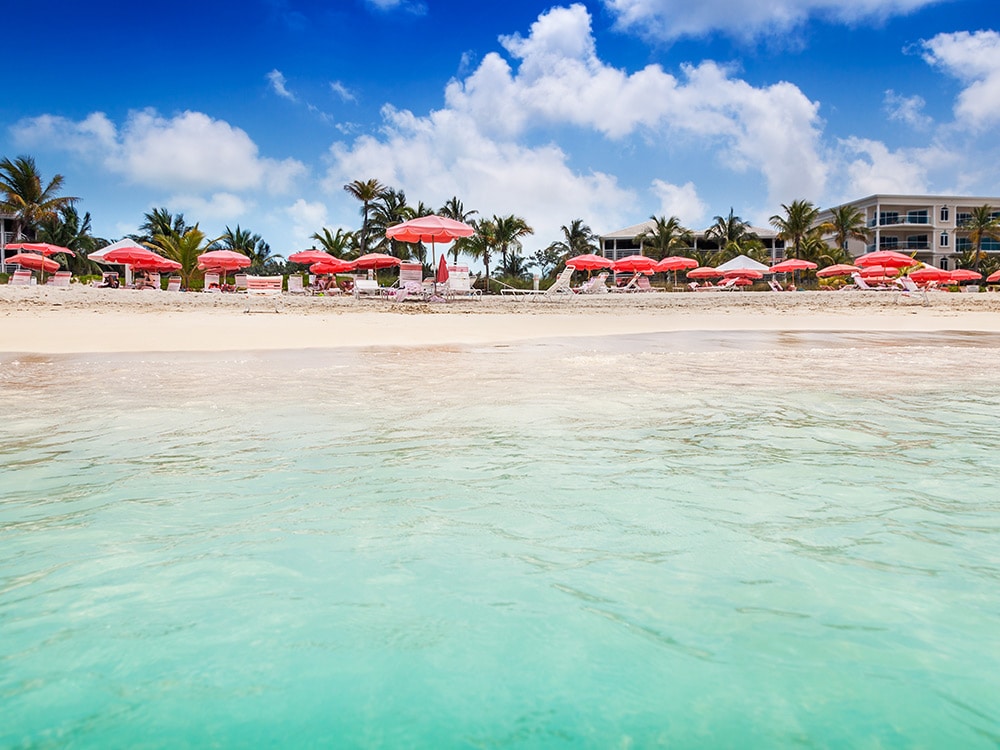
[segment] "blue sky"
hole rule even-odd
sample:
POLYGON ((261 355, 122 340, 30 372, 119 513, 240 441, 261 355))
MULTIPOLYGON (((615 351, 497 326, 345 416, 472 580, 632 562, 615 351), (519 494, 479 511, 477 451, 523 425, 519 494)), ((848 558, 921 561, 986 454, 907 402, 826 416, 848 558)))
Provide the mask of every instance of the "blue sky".
POLYGON ((182 0, 168 5, 57 2, 5 7, 5 25, 25 38, 10 58, 0 109, 0 155, 34 155, 44 176, 64 174, 67 194, 80 196, 98 235, 114 240, 134 230, 153 206, 180 212, 214 236, 238 224, 260 234, 282 255, 307 247, 314 231, 360 225, 359 205, 341 189, 348 181, 374 177, 435 208, 454 195, 484 215, 516 213, 537 230, 524 246, 529 253, 559 238, 559 226, 581 217, 598 233, 638 223, 653 214, 676 215, 689 227, 702 228, 730 209, 760 226, 790 200, 805 198, 824 207, 877 192, 1000 195, 996 177, 1000 156, 1000 9, 994 0, 606 0, 558 5, 517 0, 501 3, 433 0, 248 0, 238 5, 182 0))

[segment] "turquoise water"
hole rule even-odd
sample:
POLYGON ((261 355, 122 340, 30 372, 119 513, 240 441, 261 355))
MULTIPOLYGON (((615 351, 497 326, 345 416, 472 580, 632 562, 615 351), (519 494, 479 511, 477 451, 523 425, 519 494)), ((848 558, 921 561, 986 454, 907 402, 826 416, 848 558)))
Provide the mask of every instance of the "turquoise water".
POLYGON ((546 342, 500 347, 217 355, 5 357, 0 368, 0 747, 777 747, 996 747, 1000 740, 1000 482, 995 461, 1000 437, 1000 337, 718 333, 546 342))

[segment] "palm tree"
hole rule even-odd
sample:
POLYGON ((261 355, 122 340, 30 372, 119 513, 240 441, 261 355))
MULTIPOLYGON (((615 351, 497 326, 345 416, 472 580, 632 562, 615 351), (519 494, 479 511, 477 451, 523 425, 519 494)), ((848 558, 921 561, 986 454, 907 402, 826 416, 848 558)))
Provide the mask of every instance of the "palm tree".
POLYGON ((811 202, 806 200, 795 200, 790 205, 782 204, 786 216, 775 215, 770 218, 771 225, 778 230, 778 238, 784 240, 787 248, 789 241, 792 247, 792 258, 799 258, 803 241, 813 228, 820 210, 811 202))
POLYGON ((270 246, 258 235, 242 229, 238 224, 235 230, 231 230, 228 226, 218 242, 223 249, 227 249, 242 253, 251 259, 252 263, 248 268, 248 273, 262 274, 267 272, 284 258, 279 255, 272 255, 270 246))
POLYGON ((750 225, 735 214, 732 207, 727 217, 719 216, 714 216, 714 223, 705 233, 706 239, 714 240, 719 245, 719 252, 715 254, 704 253, 695 254, 703 264, 712 256, 711 265, 715 262, 714 255, 723 260, 742 254, 761 261, 765 252, 765 248, 757 235, 751 229, 750 225))
POLYGON ((144 220, 139 229, 139 233, 130 237, 136 241, 145 244, 153 243, 157 236, 164 236, 173 235, 180 238, 188 229, 183 214, 173 215, 167 208, 154 208, 153 210, 144 214, 144 220))
POLYGON ((197 270, 198 256, 209 250, 212 245, 222 239, 208 240, 197 224, 179 235, 174 233, 156 235, 150 245, 153 250, 181 264, 182 267, 180 271, 183 285, 187 288, 197 270))
MULTIPOLYGON (((369 222, 369 226, 372 236, 378 237, 377 243, 373 244, 371 249, 383 252, 405 260, 410 256, 414 245, 393 240, 389 240, 385 235, 387 230, 391 227, 413 218, 416 212, 413 208, 408 205, 404 191, 389 188, 385 190, 378 200, 373 203, 369 222)), ((421 255, 422 246, 418 246, 417 255, 421 255)))
MULTIPOLYGON (((474 215, 479 213, 475 210, 466 211, 462 202, 457 196, 452 196, 438 211, 438 215, 463 223, 470 224, 474 215)), ((457 264, 460 253, 464 252, 467 238, 458 238, 453 243, 449 251, 451 253, 454 263, 457 264)))
POLYGON ((589 226, 585 224, 583 219, 574 219, 567 225, 560 226, 564 238, 551 243, 546 249, 535 254, 535 265, 548 265, 547 261, 541 259, 557 256, 557 263, 563 262, 570 257, 591 253, 596 253, 599 249, 596 235, 589 226))
POLYGON ((496 226, 494 220, 482 219, 477 221, 473 220, 472 225, 475 229, 475 234, 466 239, 465 252, 474 260, 480 260, 484 263, 485 271, 485 288, 488 292, 489 288, 491 256, 496 247, 496 226))
POLYGON ((691 247, 693 238, 691 231, 684 227, 676 216, 666 217, 658 217, 654 215, 650 217, 655 224, 637 236, 634 240, 644 248, 648 248, 652 251, 651 256, 658 260, 668 256, 680 249, 691 247))
POLYGON ((314 233, 311 238, 320 244, 324 250, 332 255, 346 260, 354 247, 355 239, 355 233, 338 228, 334 234, 329 229, 324 227, 321 233, 314 233))
POLYGON ((383 197, 388 189, 375 178, 364 181, 356 180, 344 185, 344 190, 362 203, 362 209, 363 221, 361 230, 358 237, 360 241, 360 254, 365 255, 368 251, 369 227, 369 210, 373 202, 383 197))
POLYGON ((13 216, 15 225, 15 238, 20 239, 25 236, 33 240, 41 223, 47 219, 58 219, 58 213, 61 209, 72 206, 79 198, 56 195, 63 189, 64 177, 57 173, 43 189, 42 179, 33 158, 29 156, 18 156, 13 161, 5 157, 0 163, 0 211, 13 216))
POLYGON ((495 229, 495 247, 500 250, 502 259, 502 266, 505 270, 510 264, 509 259, 510 255, 521 249, 521 238, 534 233, 534 231, 523 218, 513 215, 509 215, 501 217, 494 215, 493 222, 495 229))
POLYGON ((836 248, 846 251, 850 239, 860 240, 867 244, 871 236, 871 232, 867 226, 864 213, 856 207, 848 205, 844 205, 831 210, 831 220, 821 225, 821 230, 825 233, 833 233, 836 243, 836 248))
POLYGON ((88 212, 81 218, 75 206, 69 205, 59 210, 57 218, 49 218, 42 222, 37 233, 37 240, 73 250, 77 254, 66 258, 67 267, 74 273, 78 275, 96 272, 96 265, 87 259, 87 254, 107 245, 107 239, 93 237, 91 233, 91 216, 88 212))
POLYGON ((970 217, 959 228, 969 233, 969 239, 972 244, 971 259, 963 259, 963 263, 971 260, 972 269, 978 272, 983 255, 982 245, 984 238, 1000 239, 1000 219, 994 214, 994 210, 990 205, 986 204, 972 209, 970 217))

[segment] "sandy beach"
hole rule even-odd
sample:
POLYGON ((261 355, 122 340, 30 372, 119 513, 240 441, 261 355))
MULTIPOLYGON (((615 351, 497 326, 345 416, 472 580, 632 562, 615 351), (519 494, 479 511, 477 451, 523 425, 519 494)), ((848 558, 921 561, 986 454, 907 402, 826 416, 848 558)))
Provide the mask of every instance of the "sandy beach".
POLYGON ((179 293, 73 287, 64 290, 0 286, 0 351, 7 353, 84 353, 269 350, 372 346, 384 347, 474 345, 552 338, 680 331, 799 331, 1000 332, 1000 294, 931 293, 928 304, 890 292, 800 292, 785 294, 749 292, 701 293, 656 293, 586 297, 574 294, 552 299, 499 297, 437 304, 283 294, 276 306, 271 298, 235 294, 179 293))

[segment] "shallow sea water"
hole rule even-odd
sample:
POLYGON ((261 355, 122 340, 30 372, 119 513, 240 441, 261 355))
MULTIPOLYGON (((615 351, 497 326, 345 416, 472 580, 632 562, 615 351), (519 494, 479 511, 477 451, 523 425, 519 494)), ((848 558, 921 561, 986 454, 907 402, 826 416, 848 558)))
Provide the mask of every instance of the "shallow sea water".
POLYGON ((0 747, 777 747, 996 747, 1000 740, 1000 390, 1000 336, 949 335, 692 333, 542 342, 508 346, 195 355, 5 357, 0 373, 0 747))

